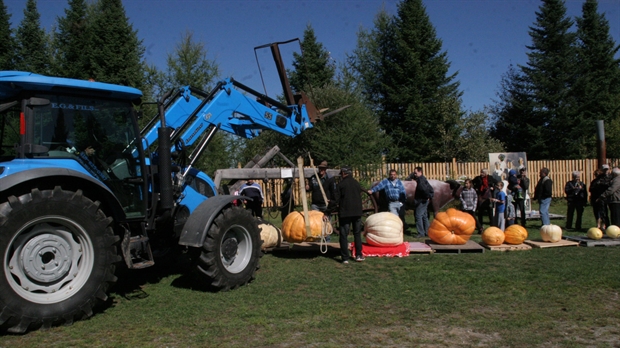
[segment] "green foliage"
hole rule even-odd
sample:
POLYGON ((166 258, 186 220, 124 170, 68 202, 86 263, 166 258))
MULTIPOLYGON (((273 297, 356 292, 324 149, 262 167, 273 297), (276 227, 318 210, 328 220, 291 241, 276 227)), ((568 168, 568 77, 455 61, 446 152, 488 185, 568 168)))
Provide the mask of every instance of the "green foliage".
POLYGON ((304 91, 308 92, 311 88, 308 86, 317 87, 321 87, 332 82, 335 72, 335 65, 331 60, 330 53, 325 49, 322 43, 318 42, 312 27, 309 23, 305 29, 301 45, 302 55, 295 52, 293 54, 294 59, 292 64, 295 69, 287 71, 291 87, 297 92, 304 91))
POLYGON ((535 25, 531 29, 532 45, 527 47, 529 60, 527 66, 511 67, 504 76, 499 93, 499 102, 491 108, 495 123, 492 134, 504 143, 507 151, 526 151, 529 159, 570 159, 596 157, 595 120, 605 120, 610 127, 612 138, 620 136, 612 122, 618 117, 620 109, 620 64, 614 57, 618 50, 609 33, 609 26, 603 15, 597 13, 597 1, 587 0, 583 6, 583 16, 577 19, 577 33, 569 32, 573 23, 566 15, 566 9, 562 0, 545 0, 540 8, 535 25))
POLYGON ((0 70, 15 70, 14 64, 15 56, 15 41, 12 35, 13 32, 11 28, 10 18, 11 16, 8 12, 3 0, 0 0, 0 70))
POLYGON ((50 60, 47 36, 45 32, 40 26, 40 15, 37 9, 36 0, 27 0, 24 12, 24 17, 16 31, 16 60, 15 69, 41 74, 47 74, 49 70, 50 60))
POLYGON ((88 37, 88 47, 85 53, 88 58, 87 72, 90 77, 98 81, 134 87, 143 90, 144 72, 143 57, 145 49, 125 14, 121 0, 99 0, 88 13, 92 21, 88 37))
POLYGON ((85 54, 90 46, 88 42, 89 38, 89 24, 87 16, 87 7, 84 0, 69 0, 69 6, 65 11, 65 17, 58 17, 58 27, 53 39, 54 55, 54 63, 52 67, 52 74, 58 76, 80 79, 87 79, 91 77, 88 71, 88 55, 85 54))
POLYGON ((358 35, 358 46, 354 53, 352 64, 358 72, 366 96, 374 109, 378 112, 381 126, 392 141, 392 145, 388 150, 389 161, 432 161, 443 160, 449 156, 445 142, 447 137, 457 134, 456 122, 460 116, 460 100, 459 83, 454 81, 456 74, 447 75, 450 66, 445 52, 441 52, 442 43, 438 38, 421 0, 405 0, 398 5, 397 16, 390 17, 384 12, 380 12, 375 19, 375 28, 370 31, 361 31, 358 35))
POLYGON ((596 158, 596 120, 604 120, 606 127, 606 136, 609 141, 608 146, 608 153, 619 153, 611 151, 620 137, 618 130, 609 126, 620 117, 620 60, 615 58, 620 46, 616 45, 611 36, 609 24, 604 15, 597 12, 597 1, 587 0, 583 5, 581 18, 577 18, 577 45, 576 52, 578 61, 577 68, 578 78, 574 88, 577 108, 577 114, 574 121, 575 130, 569 134, 581 147, 577 149, 582 158, 596 158))

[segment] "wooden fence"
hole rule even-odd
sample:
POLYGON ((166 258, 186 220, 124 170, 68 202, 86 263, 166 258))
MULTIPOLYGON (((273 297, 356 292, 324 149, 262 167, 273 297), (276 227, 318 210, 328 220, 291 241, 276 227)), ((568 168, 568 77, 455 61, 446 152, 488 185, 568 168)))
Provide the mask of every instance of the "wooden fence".
MULTIPOLYGON (((424 175, 429 179, 442 180, 456 180, 461 181, 467 178, 471 179, 480 174, 481 169, 489 169, 489 162, 457 162, 454 158, 451 162, 437 163, 384 163, 377 168, 362 170, 354 170, 353 176, 364 185, 387 177, 391 169, 397 170, 400 179, 404 180, 412 173, 415 167, 422 167, 424 175)), ((599 167, 597 159, 581 159, 579 160, 553 160, 527 161, 528 174, 530 179, 530 192, 532 192, 539 178, 538 174, 541 168, 545 167, 550 169, 549 177, 553 180, 553 198, 564 197, 564 187, 567 181, 571 180, 573 171, 581 171, 581 179, 588 187, 594 176, 595 170, 599 167)), ((284 180, 273 180, 269 182, 259 181, 262 185, 266 200, 263 205, 269 207, 283 205, 280 201, 280 194, 284 185, 284 180), (275 205, 273 200, 275 197, 275 205)), ((300 204, 298 180, 296 178, 295 193, 295 203, 300 204)), ((620 159, 608 159, 607 162, 611 167, 620 166, 620 159)))

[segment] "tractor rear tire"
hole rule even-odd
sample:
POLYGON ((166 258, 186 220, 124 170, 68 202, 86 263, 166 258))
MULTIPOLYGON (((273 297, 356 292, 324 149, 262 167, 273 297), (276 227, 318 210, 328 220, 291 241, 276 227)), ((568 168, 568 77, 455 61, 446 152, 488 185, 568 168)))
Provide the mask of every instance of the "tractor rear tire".
POLYGON ((197 265, 198 274, 206 280, 208 284, 216 290, 227 291, 246 284, 255 278, 256 271, 259 267, 259 261, 262 254, 260 247, 262 243, 260 237, 260 231, 258 227, 258 221, 246 210, 236 207, 230 207, 221 211, 214 221, 207 233, 197 265))
POLYGON ((10 196, 7 201, 0 204, 0 253, 2 260, 0 279, 0 330, 15 333, 23 333, 30 329, 45 328, 61 324, 69 325, 74 321, 92 316, 93 306, 107 299, 106 292, 110 284, 116 281, 114 263, 120 260, 114 245, 119 239, 112 231, 112 218, 108 218, 99 208, 99 204, 82 195, 82 191, 65 191, 58 186, 51 190, 33 189, 30 193, 19 196, 10 196))

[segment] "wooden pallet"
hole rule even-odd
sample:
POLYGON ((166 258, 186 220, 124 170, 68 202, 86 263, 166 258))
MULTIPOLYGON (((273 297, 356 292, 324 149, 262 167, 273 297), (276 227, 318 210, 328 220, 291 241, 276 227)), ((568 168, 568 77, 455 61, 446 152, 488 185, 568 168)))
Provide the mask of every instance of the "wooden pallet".
POLYGON ((577 242, 580 246, 595 247, 601 247, 620 246, 620 239, 612 239, 606 236, 599 240, 591 239, 585 236, 563 236, 562 238, 566 240, 571 241, 577 242))
POLYGON ((430 240, 427 240, 424 242, 430 246, 434 253, 450 253, 454 254, 471 253, 484 253, 485 250, 486 249, 479 244, 473 241, 469 240, 466 244, 462 245, 444 245, 436 243, 430 240))
POLYGON ((529 245, 525 244, 514 245, 508 244, 502 244, 498 246, 492 246, 488 245, 483 242, 480 243, 483 247, 492 251, 517 251, 526 250, 530 250, 533 248, 529 245))
POLYGON ((434 252, 434 251, 428 244, 419 242, 409 242, 410 248, 410 254, 426 253, 430 254, 434 252))
POLYGON ((523 242, 535 248, 549 248, 553 247, 574 246, 579 246, 579 242, 572 241, 566 240, 561 240, 557 242, 554 243, 548 242, 543 241, 539 239, 540 240, 527 240, 523 242))

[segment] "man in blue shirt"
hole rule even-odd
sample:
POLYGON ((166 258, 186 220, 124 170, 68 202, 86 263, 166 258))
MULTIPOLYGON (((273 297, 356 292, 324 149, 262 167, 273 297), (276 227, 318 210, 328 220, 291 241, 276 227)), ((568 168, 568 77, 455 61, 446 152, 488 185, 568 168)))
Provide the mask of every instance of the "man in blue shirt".
POLYGON ((403 223, 403 226, 406 226, 405 221, 405 210, 406 194, 404 186, 400 180, 398 179, 396 170, 391 169, 389 173, 389 178, 384 179, 377 185, 367 192, 372 195, 372 194, 384 189, 389 203, 389 210, 396 215, 399 216, 403 223))

